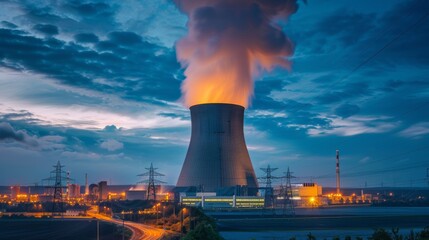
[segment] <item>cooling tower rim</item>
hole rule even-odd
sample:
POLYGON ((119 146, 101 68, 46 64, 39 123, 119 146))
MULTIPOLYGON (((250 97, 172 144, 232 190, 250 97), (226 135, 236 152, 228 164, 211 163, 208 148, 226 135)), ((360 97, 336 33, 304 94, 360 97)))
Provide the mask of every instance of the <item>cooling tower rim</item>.
POLYGON ((205 106, 213 105, 218 106, 229 106, 238 107, 243 109, 247 109, 244 106, 236 104, 228 103, 202 103, 200 104, 196 104, 189 107, 190 111, 191 110, 194 108, 199 108, 205 106))

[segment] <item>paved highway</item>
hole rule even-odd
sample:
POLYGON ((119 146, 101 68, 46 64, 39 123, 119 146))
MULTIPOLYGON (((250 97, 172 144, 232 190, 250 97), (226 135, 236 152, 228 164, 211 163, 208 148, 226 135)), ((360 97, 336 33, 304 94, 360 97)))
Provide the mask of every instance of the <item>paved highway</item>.
MULTIPOLYGON (((133 222, 127 221, 124 222, 124 223, 126 227, 127 227, 133 232, 131 240, 155 240, 159 239, 164 235, 165 231, 161 229, 133 222)), ((114 224, 122 225, 123 221, 121 220, 112 218, 98 213, 98 211, 97 206, 95 206, 90 209, 87 213, 89 216, 94 217, 101 220, 116 223, 114 224)))

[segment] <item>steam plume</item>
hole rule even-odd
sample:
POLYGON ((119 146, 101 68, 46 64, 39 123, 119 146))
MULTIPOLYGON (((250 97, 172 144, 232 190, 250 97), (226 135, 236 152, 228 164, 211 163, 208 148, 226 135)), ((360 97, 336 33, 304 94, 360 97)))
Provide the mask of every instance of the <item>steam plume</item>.
POLYGON ((187 36, 177 42, 176 46, 177 58, 185 69, 186 78, 182 85, 182 89, 184 104, 188 106, 205 103, 231 103, 247 107, 249 100, 253 94, 253 79, 262 71, 269 71, 275 66, 289 68, 290 64, 286 57, 293 55, 293 44, 276 23, 281 20, 287 19, 288 16, 296 12, 298 8, 297 0, 174 0, 178 8, 189 17, 188 25, 189 31, 187 36))

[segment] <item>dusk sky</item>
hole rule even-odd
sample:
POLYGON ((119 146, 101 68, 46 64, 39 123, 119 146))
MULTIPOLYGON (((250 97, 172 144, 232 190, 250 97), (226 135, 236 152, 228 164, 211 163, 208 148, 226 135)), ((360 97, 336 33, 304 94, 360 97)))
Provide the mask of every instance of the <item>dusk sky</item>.
MULTIPOLYGON (((78 184, 83 184, 86 172, 91 183, 106 180, 113 184, 134 184, 142 180, 136 176, 152 163, 165 177, 160 179, 170 184, 176 184, 190 139, 190 114, 180 91, 186 68, 178 61, 176 43, 188 35, 188 17, 170 0, 84 1, 30 0, 26 1, 0 0, 0 185, 31 185, 48 176, 58 159, 78 184)), ((335 150, 340 149, 342 186, 356 187, 405 186, 427 186, 426 174, 429 160, 429 0, 386 0, 380 1, 308 0, 298 1, 299 9, 279 24, 294 46, 293 54, 289 57, 290 69, 278 67, 262 70, 255 78, 253 94, 245 113, 245 137, 256 175, 262 177, 261 167, 271 166, 279 168, 273 175, 283 175, 289 166, 297 182, 315 181, 325 186, 335 186, 335 150)))

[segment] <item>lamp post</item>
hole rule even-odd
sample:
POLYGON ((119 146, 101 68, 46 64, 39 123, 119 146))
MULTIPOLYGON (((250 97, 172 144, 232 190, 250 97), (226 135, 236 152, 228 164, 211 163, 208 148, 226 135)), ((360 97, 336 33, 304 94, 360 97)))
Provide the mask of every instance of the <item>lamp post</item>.
POLYGON ((97 240, 101 239, 100 238, 100 237, 99 234, 100 236, 99 231, 99 219, 97 219, 97 240))
POLYGON ((163 224, 163 228, 165 231, 165 206, 163 206, 162 220, 163 224))
POLYGON ((124 231, 125 227, 124 222, 125 218, 124 220, 124 211, 122 211, 122 218, 123 222, 122 235, 122 240, 126 239, 125 238, 125 237, 124 234, 125 236, 124 231))
POLYGON ((158 208, 160 205, 160 203, 159 203, 155 205, 156 215, 156 225, 158 225, 158 216, 159 212, 158 208))
POLYGON ((186 208, 182 208, 181 213, 181 227, 180 230, 182 234, 183 232, 183 226, 184 216, 184 212, 186 212, 186 208))
POLYGON ((189 211, 189 230, 191 231, 193 229, 192 222, 192 208, 190 208, 189 211))

